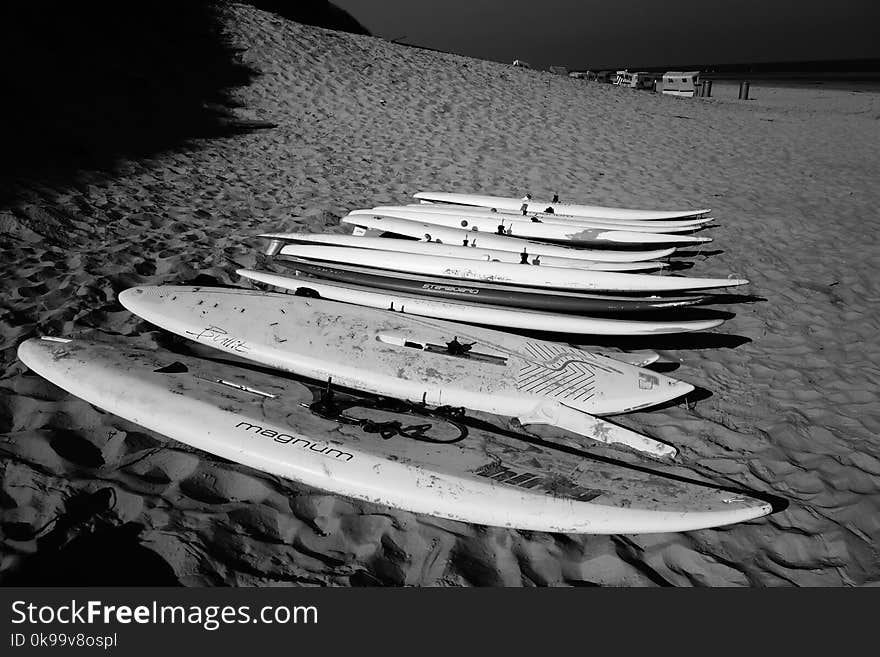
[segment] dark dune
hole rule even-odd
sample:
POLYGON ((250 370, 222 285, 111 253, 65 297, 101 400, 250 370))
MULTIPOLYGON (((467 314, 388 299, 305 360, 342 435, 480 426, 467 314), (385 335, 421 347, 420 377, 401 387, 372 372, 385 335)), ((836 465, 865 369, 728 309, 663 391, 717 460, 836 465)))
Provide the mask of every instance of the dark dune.
POLYGON ((233 120, 231 109, 236 105, 230 90, 249 83, 257 72, 236 61, 236 50, 222 34, 219 3, 199 0, 191 2, 122 3, 118 2, 58 3, 52 2, 4 3, 0 9, 0 49, 5 63, 0 78, 6 101, 0 104, 0 138, 5 152, 0 164, 0 204, 7 204, 35 182, 57 186, 72 183, 83 170, 112 171, 123 158, 136 158, 184 146, 190 139, 223 136, 249 130, 255 126, 233 120))
POLYGON ((265 11, 271 12, 287 19, 300 23, 363 35, 370 35, 369 31, 350 14, 346 11, 326 0, 251 0, 248 4, 265 11))

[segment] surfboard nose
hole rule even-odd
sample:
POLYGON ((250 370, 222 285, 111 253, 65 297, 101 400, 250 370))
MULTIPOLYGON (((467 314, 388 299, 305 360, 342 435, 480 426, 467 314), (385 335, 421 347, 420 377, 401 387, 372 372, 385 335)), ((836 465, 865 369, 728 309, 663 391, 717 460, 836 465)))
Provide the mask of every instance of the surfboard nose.
POLYGON ((649 405, 657 405, 669 402, 680 398, 694 391, 695 387, 689 383, 669 377, 664 376, 661 380, 661 384, 655 387, 656 401, 649 405))
POLYGON ((119 293, 118 299, 122 305, 127 307, 127 304, 142 296, 148 288, 144 286, 138 286, 134 287, 128 288, 119 293))
POLYGON ((645 369, 639 375, 639 389, 640 395, 630 411, 645 409, 667 403, 680 398, 692 392, 695 388, 692 384, 645 369))
POLYGON ((673 386, 674 392, 676 393, 673 399, 685 396, 689 394, 695 390, 695 386, 689 383, 683 381, 673 380, 675 382, 673 386))
POLYGON ((163 299, 162 288, 158 286, 138 286, 126 289, 119 293, 118 298, 119 303, 131 313, 149 321, 151 314, 161 308, 163 299))
POLYGON ((693 385, 643 368, 638 368, 638 374, 628 379, 628 385, 621 386, 612 380, 604 380, 597 383, 591 395, 586 387, 577 389, 573 395, 566 398, 563 403, 573 408, 595 415, 613 415, 646 409, 670 402, 690 393, 695 389, 693 385))

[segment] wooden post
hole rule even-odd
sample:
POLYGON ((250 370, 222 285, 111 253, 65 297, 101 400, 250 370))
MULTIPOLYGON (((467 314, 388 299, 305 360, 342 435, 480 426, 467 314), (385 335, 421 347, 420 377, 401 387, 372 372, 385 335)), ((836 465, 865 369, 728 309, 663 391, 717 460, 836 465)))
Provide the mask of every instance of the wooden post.
POLYGON ((740 81, 739 86, 738 99, 742 99, 743 95, 743 81, 740 81))
POLYGON ((707 97, 711 97, 712 89, 712 80, 707 80, 704 82, 705 88, 705 96, 707 97))
POLYGON ((749 97, 749 92, 750 82, 745 80, 744 85, 743 99, 748 101, 749 97))

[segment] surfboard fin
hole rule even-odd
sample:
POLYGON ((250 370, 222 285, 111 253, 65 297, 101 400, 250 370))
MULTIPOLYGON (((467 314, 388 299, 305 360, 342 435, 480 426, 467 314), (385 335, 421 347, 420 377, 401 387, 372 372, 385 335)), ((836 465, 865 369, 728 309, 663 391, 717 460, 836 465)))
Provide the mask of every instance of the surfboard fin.
MULTIPOLYGON (((532 408, 528 413, 517 416, 517 420, 524 424, 544 424, 557 427, 598 442, 624 445, 657 458, 673 458, 677 453, 676 448, 626 428, 569 407, 555 401, 548 400, 532 408)), ((567 444, 580 449, 588 449, 591 444, 573 440, 567 444)), ((565 438, 560 441, 566 443, 565 438)))

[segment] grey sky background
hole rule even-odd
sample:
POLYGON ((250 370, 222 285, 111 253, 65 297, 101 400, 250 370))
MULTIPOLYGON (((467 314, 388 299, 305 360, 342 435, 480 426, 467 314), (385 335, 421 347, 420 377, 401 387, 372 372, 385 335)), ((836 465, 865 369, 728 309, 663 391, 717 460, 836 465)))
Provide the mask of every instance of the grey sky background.
POLYGON ((575 69, 695 63, 715 64, 768 61, 880 58, 880 0, 668 0, 332 0, 348 11, 375 35, 480 58, 508 62, 519 57, 542 69, 553 63, 575 69))

